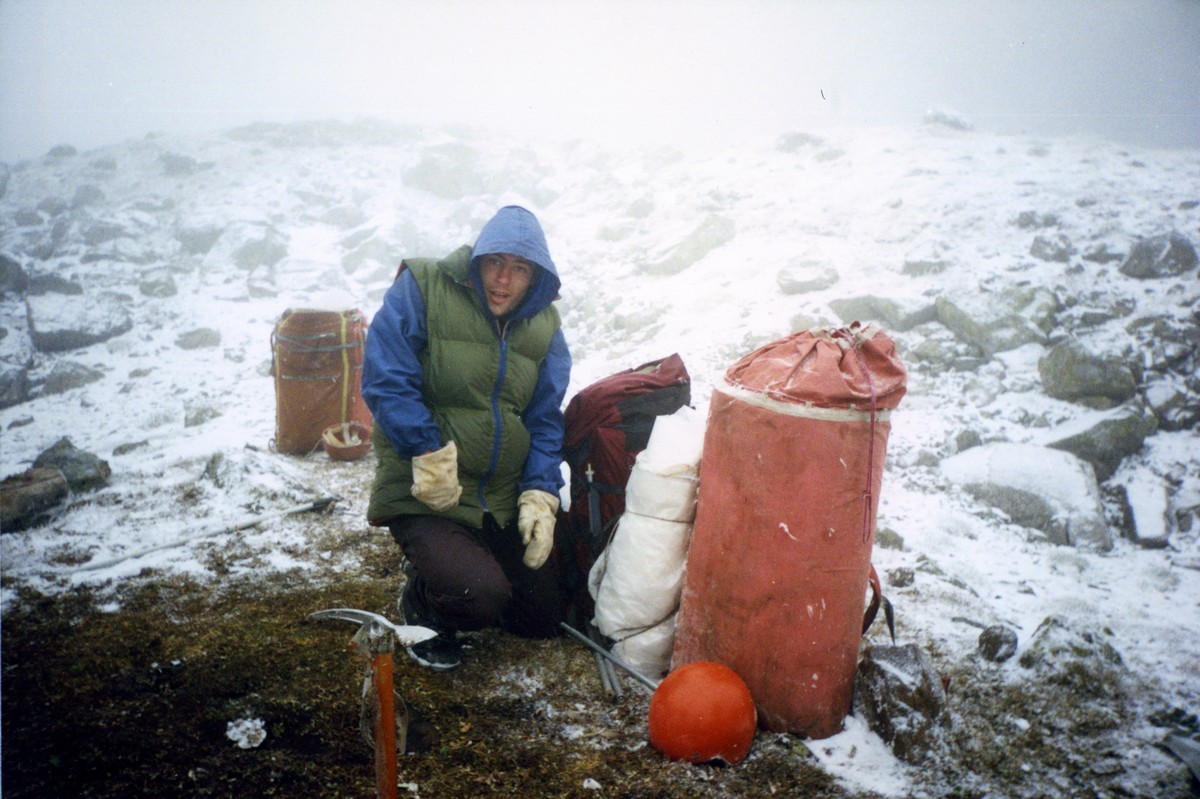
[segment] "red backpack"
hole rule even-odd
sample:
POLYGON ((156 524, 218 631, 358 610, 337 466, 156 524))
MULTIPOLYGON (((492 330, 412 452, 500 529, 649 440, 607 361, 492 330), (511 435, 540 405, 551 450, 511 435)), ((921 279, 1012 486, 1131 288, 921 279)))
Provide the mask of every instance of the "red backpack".
POLYGON ((586 588, 589 570, 607 544, 625 505, 624 490, 636 457, 647 446, 656 416, 672 414, 691 402, 691 379, 678 353, 608 376, 580 391, 570 401, 565 412, 564 455, 570 469, 570 508, 565 517, 570 542, 566 576, 574 610, 585 620, 591 619, 592 602, 586 588))

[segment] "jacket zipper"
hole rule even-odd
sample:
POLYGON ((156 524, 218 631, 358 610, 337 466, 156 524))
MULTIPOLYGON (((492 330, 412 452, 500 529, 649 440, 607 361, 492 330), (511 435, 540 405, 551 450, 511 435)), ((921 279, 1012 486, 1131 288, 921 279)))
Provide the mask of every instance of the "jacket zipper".
POLYGON ((502 323, 496 319, 496 328, 499 344, 499 366, 491 397, 491 407, 493 415, 494 430, 492 450, 487 470, 477 485, 477 498, 482 509, 486 512, 490 513, 484 494, 485 485, 493 475, 498 465, 500 450, 502 421, 499 408, 499 398, 506 375, 507 365, 507 343, 506 336, 508 328, 508 322, 502 323))

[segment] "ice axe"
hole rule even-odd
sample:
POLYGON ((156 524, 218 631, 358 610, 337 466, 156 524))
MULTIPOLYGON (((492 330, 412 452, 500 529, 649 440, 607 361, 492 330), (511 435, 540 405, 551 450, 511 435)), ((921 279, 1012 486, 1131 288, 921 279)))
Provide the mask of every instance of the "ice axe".
POLYGON ((347 621, 361 625, 348 645, 370 661, 369 691, 374 694, 374 734, 376 793, 377 799, 398 799, 397 747, 392 656, 396 642, 407 647, 435 637, 437 632, 426 627, 411 625, 396 625, 381 615, 366 611, 348 608, 333 608, 308 614, 310 619, 347 621))
POLYGON ((328 512, 342 498, 338 496, 328 496, 277 511, 250 516, 225 527, 194 532, 183 536, 120 556, 102 561, 92 562, 79 567, 78 571, 92 571, 110 567, 160 551, 185 545, 200 540, 223 534, 228 534, 259 525, 263 522, 293 514, 313 511, 328 512))

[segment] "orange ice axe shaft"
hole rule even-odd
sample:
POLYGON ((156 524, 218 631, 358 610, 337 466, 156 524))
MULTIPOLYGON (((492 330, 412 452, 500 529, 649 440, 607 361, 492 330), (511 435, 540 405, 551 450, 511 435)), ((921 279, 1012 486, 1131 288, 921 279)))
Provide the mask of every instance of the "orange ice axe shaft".
POLYGON ((374 740, 376 784, 376 798, 381 799, 398 799, 398 777, 393 665, 392 655, 397 641, 404 647, 435 637, 435 631, 420 626, 396 625, 379 614, 348 608, 336 608, 309 614, 311 619, 334 619, 348 621, 361 625, 350 642, 350 646, 369 659, 372 685, 377 705, 374 717, 374 740))

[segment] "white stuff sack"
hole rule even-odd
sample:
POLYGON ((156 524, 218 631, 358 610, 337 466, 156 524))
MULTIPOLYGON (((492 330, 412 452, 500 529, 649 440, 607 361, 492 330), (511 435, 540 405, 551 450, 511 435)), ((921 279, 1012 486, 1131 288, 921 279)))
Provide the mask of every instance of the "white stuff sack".
POLYGON ((617 642, 612 651, 647 676, 657 676, 668 671, 674 636, 674 619, 679 600, 695 508, 704 419, 693 409, 686 407, 669 416, 658 417, 645 450, 638 455, 626 487, 625 508, 613 538, 589 574, 589 589, 595 601, 594 622, 601 633, 617 642))

